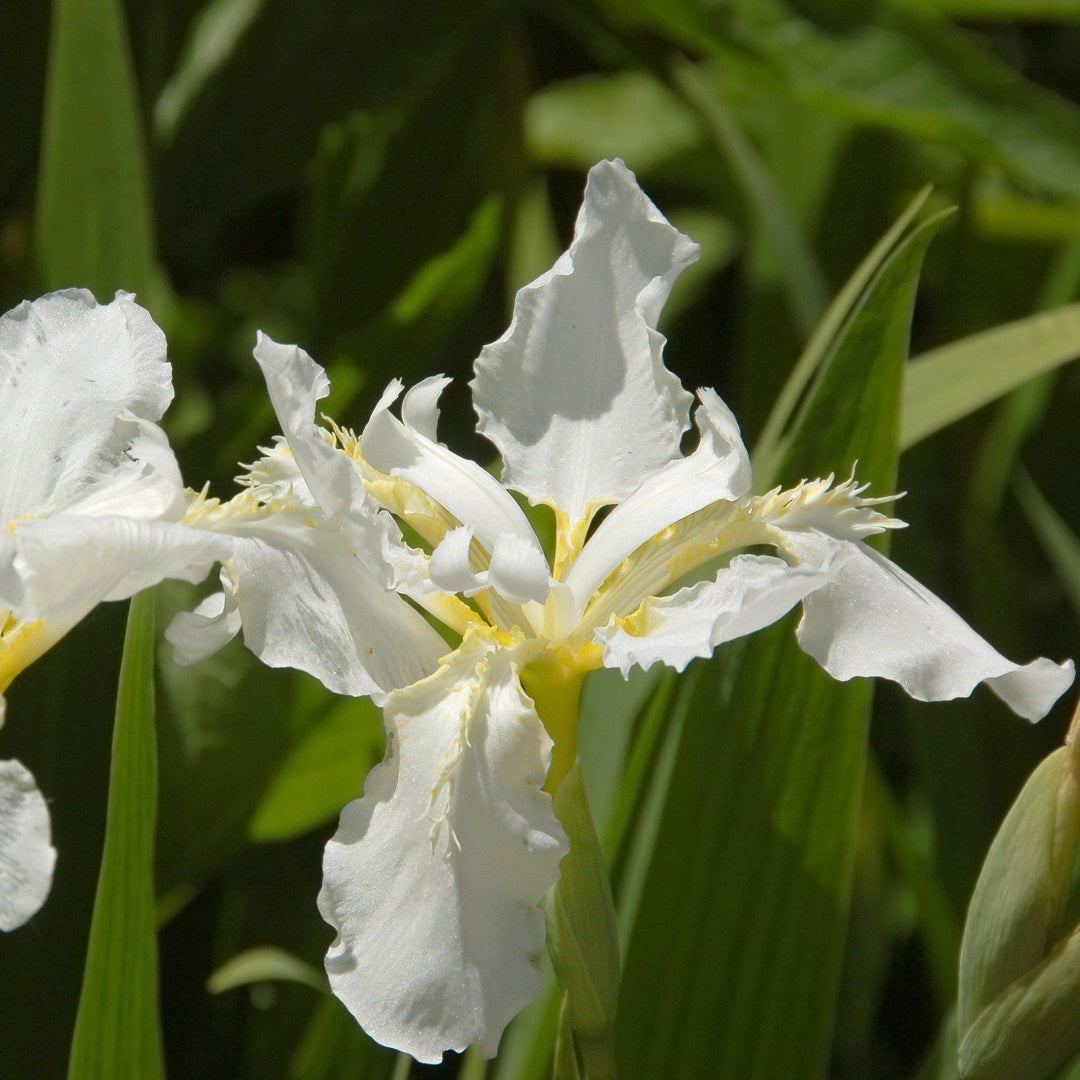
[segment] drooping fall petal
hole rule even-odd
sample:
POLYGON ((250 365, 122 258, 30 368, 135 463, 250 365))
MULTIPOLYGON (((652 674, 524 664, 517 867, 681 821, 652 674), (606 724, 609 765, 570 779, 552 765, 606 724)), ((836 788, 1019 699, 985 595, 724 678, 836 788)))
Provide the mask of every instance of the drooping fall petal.
POLYGON ((425 1062, 438 1062, 446 1050, 463 1050, 474 1043, 493 1057, 506 1024, 538 991, 541 976, 534 960, 544 944, 544 917, 536 905, 555 882, 567 842, 544 785, 552 744, 518 678, 520 660, 514 648, 498 648, 482 637, 467 637, 434 676, 390 696, 384 708, 390 744, 386 760, 368 776, 364 796, 344 809, 338 831, 326 849, 320 911, 339 934, 325 961, 333 990, 373 1038, 425 1062))

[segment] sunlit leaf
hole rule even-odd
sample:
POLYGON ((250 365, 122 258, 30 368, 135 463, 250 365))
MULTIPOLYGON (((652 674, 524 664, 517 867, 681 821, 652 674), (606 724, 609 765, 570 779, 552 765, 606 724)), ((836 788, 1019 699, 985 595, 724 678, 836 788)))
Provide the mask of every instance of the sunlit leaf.
POLYGON ((905 373, 902 411, 901 446, 905 449, 1030 380, 1080 356, 1080 304, 1073 304, 997 327, 925 353, 910 362, 905 373))
POLYGON ((381 711, 367 699, 342 699, 335 704, 327 715, 296 745, 270 783, 251 818, 247 833, 254 840, 263 842, 288 839, 334 818, 346 803, 359 796, 367 772, 382 757, 384 738, 381 711))
POLYGON ((246 950, 232 958, 216 970, 206 982, 209 993, 218 994, 256 983, 267 981, 293 981, 310 987, 321 992, 328 992, 328 984, 323 973, 287 951, 273 946, 263 946, 246 950))
MULTIPOLYGON (((845 930, 859 798, 862 786, 871 683, 834 683, 797 647, 789 620, 749 640, 738 664, 731 649, 705 668, 685 723, 643 893, 628 945, 620 1002, 618 1050, 623 1067, 642 1074, 819 1077, 825 1069, 845 930)), ((892 486, 896 469, 899 390, 919 267, 940 217, 915 230, 883 265, 846 325, 802 412, 779 476, 786 479, 846 470, 859 458, 859 475, 883 491, 892 486)))

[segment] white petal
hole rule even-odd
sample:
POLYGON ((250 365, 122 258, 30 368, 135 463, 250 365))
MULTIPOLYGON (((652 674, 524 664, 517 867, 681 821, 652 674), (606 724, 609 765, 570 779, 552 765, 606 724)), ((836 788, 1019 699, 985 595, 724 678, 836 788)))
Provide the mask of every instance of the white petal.
POLYGON ((487 586, 488 575, 486 571, 478 572, 472 569, 470 554, 474 531, 468 525, 449 530, 433 552, 429 564, 429 573, 432 583, 443 592, 450 594, 461 593, 468 596, 474 595, 487 586))
POLYGON ((173 395, 164 334, 131 296, 119 293, 111 303, 99 306, 89 292, 74 289, 25 302, 0 319, 0 462, 0 522, 74 500, 90 483, 115 469, 126 447, 115 431, 117 418, 125 414, 151 421, 159 420, 173 395))
POLYGON ((701 403, 695 417, 700 436, 699 444, 693 453, 670 463, 648 478, 626 499, 615 507, 590 538, 566 578, 581 611, 612 571, 636 549, 671 524, 715 502, 738 499, 749 489, 751 480, 750 462, 734 414, 712 389, 703 389, 698 391, 701 403))
POLYGON ((10 931, 26 923, 42 906, 51 888, 56 852, 50 842, 50 823, 47 805, 30 772, 16 760, 0 761, 0 930, 10 931))
MULTIPOLYGON (((226 565, 242 625, 245 644, 268 666, 296 668, 308 672, 334 692, 351 695, 379 694, 415 681, 432 672, 448 647, 436 631, 400 596, 386 588, 386 566, 367 562, 365 553, 359 553, 348 530, 331 527, 315 508, 300 505, 265 516, 224 522, 232 537, 232 556, 226 565)), ((192 628, 190 615, 175 631, 184 640, 192 628)))
POLYGON ((15 530, 16 553, 13 564, 25 591, 15 614, 26 619, 46 619, 69 629, 101 601, 124 599, 169 577, 195 583, 205 577, 214 562, 228 557, 232 546, 227 539, 173 523, 135 520, 128 517, 108 516, 93 517, 61 514, 23 524, 15 530))
POLYGON ((620 669, 625 678, 634 663, 648 670, 657 660, 681 672, 692 659, 709 657, 718 644, 756 631, 776 621, 810 593, 828 583, 836 573, 837 558, 822 567, 794 566, 773 556, 740 555, 712 581, 701 582, 665 597, 647 600, 623 627, 613 621, 594 635, 594 639, 605 646, 604 666, 620 669))
POLYGON ((837 679, 846 680, 856 676, 880 676, 900 683, 909 695, 920 700, 944 700, 968 696, 979 682, 985 682, 1018 714, 1030 720, 1041 718, 1072 683, 1074 675, 1072 660, 1059 665, 1041 658, 1026 665, 1013 664, 971 629, 952 609, 894 563, 860 542, 840 541, 817 534, 788 538, 793 549, 812 562, 821 558, 823 552, 840 544, 851 549, 834 582, 808 597, 798 632, 799 644, 837 679))
POLYGON ((241 629, 242 622, 230 576, 223 570, 220 576, 224 591, 207 596, 192 612, 181 612, 176 615, 166 630, 165 636, 173 647, 175 661, 181 665, 192 665, 209 657, 225 646, 241 629))
MULTIPOLYGON (((400 477, 420 488, 464 525, 469 525, 486 551, 493 552, 497 540, 504 533, 513 533, 540 551, 541 547, 521 508, 493 476, 474 462, 460 457, 421 431, 394 417, 389 410, 401 385, 395 381, 384 394, 363 432, 361 443, 362 454, 373 467, 383 473, 400 477)), ((435 402, 445 383, 440 378, 421 384, 423 392, 403 415, 422 415, 424 426, 431 427, 437 414, 435 402)))
POLYGON ((315 424, 316 403, 329 393, 329 380, 324 370, 305 351, 294 345, 280 345, 259 331, 253 353, 263 372, 274 409, 297 465, 311 493, 327 515, 346 515, 366 502, 363 486, 351 462, 318 434, 315 424))
POLYGON ((542 604, 547 598, 552 581, 546 557, 536 546, 513 534, 504 533, 496 541, 490 564, 489 578, 491 587, 513 602, 522 603, 530 600, 542 604))
POLYGON ((547 503, 566 511, 573 527, 599 505, 622 500, 655 471, 679 456, 680 437, 688 426, 691 397, 662 363, 663 337, 655 329, 659 313, 677 276, 699 255, 699 248, 669 224, 639 188, 632 173, 618 160, 591 169, 572 244, 552 269, 519 291, 510 328, 499 341, 485 347, 477 361, 473 390, 480 431, 498 447, 505 463, 504 482, 534 501, 547 503))
POLYGON ((126 449, 113 470, 58 509, 65 513, 92 516, 119 515, 146 520, 179 520, 185 509, 184 487, 178 465, 163 429, 151 422, 132 417, 118 419, 115 430, 116 438, 126 444, 126 449))
POLYGON ((448 376, 438 375, 423 380, 415 385, 406 392, 402 402, 402 418, 405 425, 431 441, 437 441, 437 429, 440 412, 438 403, 443 391, 452 381, 448 376))
POLYGON ((433 1064, 444 1052, 478 1044, 489 1058, 495 1054, 505 1024, 536 995, 542 978, 534 960, 544 945, 544 918, 537 905, 558 878, 558 865, 569 846, 543 786, 550 761, 551 743, 519 681, 515 655, 468 638, 434 677, 392 695, 386 704, 389 756, 368 777, 363 798, 348 805, 325 854, 320 912, 339 933, 325 960, 332 988, 372 1038, 433 1064))

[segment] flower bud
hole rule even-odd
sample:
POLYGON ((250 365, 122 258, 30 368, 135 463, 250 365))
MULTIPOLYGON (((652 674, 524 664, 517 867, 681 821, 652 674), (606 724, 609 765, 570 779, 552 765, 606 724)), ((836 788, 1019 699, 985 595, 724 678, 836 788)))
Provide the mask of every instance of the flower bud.
POLYGON ((1041 1080, 1080 1052, 1080 937, 1063 920, 1073 887, 1073 871, 1080 832, 1080 711, 1078 707, 1065 746, 1052 753, 1036 768, 1008 813, 987 854, 969 908, 961 947, 958 1008, 960 1075, 971 1080, 1041 1080))

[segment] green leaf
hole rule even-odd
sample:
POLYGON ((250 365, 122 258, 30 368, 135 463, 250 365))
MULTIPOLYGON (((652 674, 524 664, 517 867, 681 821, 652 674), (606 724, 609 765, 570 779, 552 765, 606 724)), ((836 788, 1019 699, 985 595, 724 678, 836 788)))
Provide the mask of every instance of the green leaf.
POLYGON ((875 126, 917 140, 934 143, 1040 190, 1080 196, 1080 110, 1072 102, 1027 80, 975 37, 913 4, 867 4, 867 16, 841 34, 831 32, 777 0, 733 0, 723 5, 694 0, 606 0, 605 6, 625 18, 666 35, 670 40, 717 60, 716 75, 729 108, 759 108, 767 101, 779 109, 786 98, 859 125, 875 126))
POLYGON ((971 336, 919 356, 907 366, 904 382, 900 446, 905 449, 1032 379, 1080 356, 1080 303, 1044 312, 971 336))
POLYGON ((652 74, 637 69, 606 75, 589 75, 545 87, 530 98, 524 114, 526 149, 532 161, 545 166, 556 165, 584 171, 601 159, 620 157, 639 175, 646 174, 679 155, 701 147, 703 140, 702 126, 692 110, 652 74))
POLYGON ((334 818, 347 802, 359 796, 365 776, 382 755, 384 743, 381 711, 367 699, 343 699, 336 702, 329 713, 293 749, 269 785, 252 817, 248 830, 251 839, 260 842, 287 840, 334 818))
MULTIPOLYGON (((626 952, 618 1025, 620 1067, 630 1075, 700 1075, 820 1077, 826 1068, 846 925, 872 683, 835 683, 798 649, 791 619, 748 640, 743 650, 730 647, 703 670, 681 737, 648 872, 626 952)), ((799 417, 780 476, 785 479, 847 471, 858 457, 860 476, 879 490, 891 489, 895 477, 900 385, 919 267, 941 216, 913 231, 883 264, 843 328, 799 417)))
POLYGON ((1076 0, 928 0, 928 4, 937 11, 954 19, 1000 20, 1049 22, 1054 21, 1071 22, 1080 20, 1080 2, 1076 0))
POLYGON ((837 338, 855 305, 884 262, 895 249, 925 203, 931 189, 925 187, 909 204, 897 220, 863 260, 830 304, 788 377, 770 413, 753 453, 754 474, 759 486, 769 487, 783 452, 782 438, 798 404, 823 361, 835 344, 837 338))
POLYGON ((118 688, 105 841, 69 1067, 70 1080, 128 1076, 148 1080, 165 1075, 158 1011, 157 946, 153 883, 154 840, 157 802, 156 741, 154 694, 155 597, 148 591, 131 600, 118 688))
POLYGON ((383 1080, 400 1075, 395 1063, 400 1064, 403 1055, 396 1055, 370 1040, 341 1002, 327 994, 317 1004, 288 1068, 287 1080, 383 1080))
MULTIPOLYGON (((157 876, 163 922, 185 906, 207 880, 235 858, 249 840, 249 827, 274 781, 299 744, 318 723, 341 704, 312 679, 287 670, 267 668, 237 639, 216 655, 191 668, 175 664, 170 646, 161 641, 158 654, 160 682, 161 814, 157 876)), ((160 622, 165 626, 177 610, 189 609, 195 604, 196 590, 180 583, 166 582, 157 589, 161 603, 160 622)), ((287 830, 297 824, 283 813, 270 818, 269 828, 287 830)), ((297 809, 301 817, 311 814, 318 799, 297 809)), ((362 784, 363 774, 355 778, 354 794, 362 784)))
MULTIPOLYGON (((208 78, 181 117, 173 138, 162 154, 158 174, 159 212, 179 258, 195 260, 236 221, 299 187, 317 149, 323 129, 354 111, 406 110, 448 74, 472 34, 492 24, 496 5, 488 0, 452 9, 438 0, 417 0, 406 7, 391 0, 324 0, 315 18, 309 6, 290 0, 264 0, 243 41, 208 78), (302 78, 268 77, 268 72, 303 72, 302 78)), ((429 183, 432 197, 454 194, 431 156, 407 176, 411 209, 428 212, 426 201, 414 198, 418 177, 429 183)), ((464 221, 443 222, 432 248, 439 251, 464 221)), ((411 224, 399 218, 369 223, 380 232, 411 224)), ((465 95, 451 86, 446 95, 448 106, 465 95)), ((391 296, 403 282, 386 282, 391 296)), ((368 254, 354 249, 353 256, 362 263, 368 254)), ((434 134, 446 140, 451 133, 439 131, 434 134)), ((370 280, 378 286, 377 267, 370 280)))
POLYGON ((304 961, 282 949, 272 946, 250 948, 233 957, 214 972, 207 981, 207 990, 212 994, 219 994, 255 983, 269 981, 290 981, 302 984, 324 993, 329 993, 328 982, 322 973, 304 961))
POLYGON ((747 135, 696 65, 681 61, 670 69, 672 81, 687 103, 696 111, 709 138, 739 184, 762 235, 766 237, 779 267, 792 311, 801 329, 809 336, 826 305, 825 281, 809 243, 776 184, 747 135))
POLYGON ((169 81, 162 89, 155 104, 154 119, 156 141, 163 144, 170 141, 184 115, 211 77, 232 55, 261 8, 263 0, 209 0, 192 21, 184 49, 169 81))
POLYGON ((1058 578, 1076 614, 1080 619, 1080 538, 1049 503, 1024 469, 1019 469, 1014 477, 1014 490, 1027 517, 1047 556, 1057 572, 1058 578))
POLYGON ((100 300, 110 299, 117 289, 139 290, 145 303, 163 299, 163 282, 156 273, 150 192, 133 75, 119 0, 56 0, 54 6, 37 210, 36 246, 41 276, 47 287, 81 286, 90 288, 100 300))

